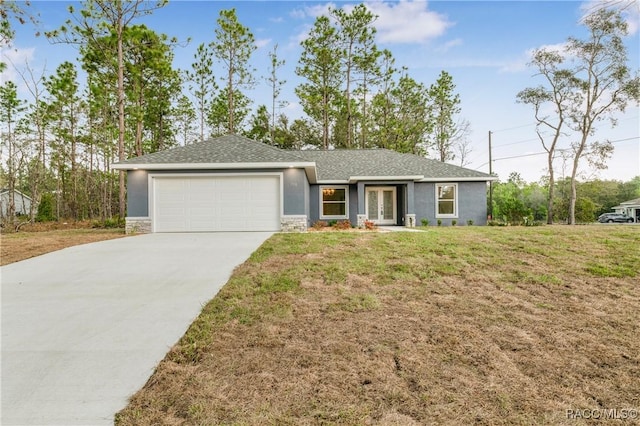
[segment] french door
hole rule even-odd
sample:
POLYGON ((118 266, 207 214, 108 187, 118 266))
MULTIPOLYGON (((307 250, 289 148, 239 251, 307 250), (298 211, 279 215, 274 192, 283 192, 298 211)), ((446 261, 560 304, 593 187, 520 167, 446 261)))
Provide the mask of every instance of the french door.
POLYGON ((379 225, 395 225, 397 214, 396 191, 396 187, 367 187, 366 190, 365 207, 367 214, 367 219, 379 225))

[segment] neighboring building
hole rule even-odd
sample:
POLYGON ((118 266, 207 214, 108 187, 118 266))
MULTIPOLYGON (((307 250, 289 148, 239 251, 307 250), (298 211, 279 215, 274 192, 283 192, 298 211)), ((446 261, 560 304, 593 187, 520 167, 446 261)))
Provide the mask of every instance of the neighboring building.
MULTIPOLYGON (((15 215, 26 215, 30 214, 32 201, 30 197, 17 190, 14 190, 14 195, 15 215)), ((8 216, 9 212, 10 192, 7 188, 0 191, 0 216, 4 218, 8 216)))
POLYGON ((630 200, 622 203, 618 206, 612 208, 616 213, 620 213, 625 214, 633 218, 636 223, 640 223, 640 198, 630 200))
POLYGON ((363 150, 287 151, 235 135, 228 135, 203 142, 146 155, 114 164, 113 169, 128 170, 127 230, 139 232, 280 231, 305 230, 316 221, 348 220, 355 226, 362 226, 366 219, 382 225, 415 226, 427 218, 433 225, 439 220, 446 226, 455 221, 462 226, 470 221, 477 225, 487 224, 486 204, 487 182, 494 179, 487 174, 410 154, 403 154, 383 149, 363 150))

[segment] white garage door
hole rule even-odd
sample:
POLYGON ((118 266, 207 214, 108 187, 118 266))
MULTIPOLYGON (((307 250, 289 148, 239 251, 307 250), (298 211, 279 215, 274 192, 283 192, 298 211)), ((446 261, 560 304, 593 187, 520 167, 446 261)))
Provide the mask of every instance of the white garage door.
POLYGON ((280 229, 280 176, 259 176, 154 177, 153 181, 154 213, 154 232, 201 232, 224 231, 276 231, 280 229))

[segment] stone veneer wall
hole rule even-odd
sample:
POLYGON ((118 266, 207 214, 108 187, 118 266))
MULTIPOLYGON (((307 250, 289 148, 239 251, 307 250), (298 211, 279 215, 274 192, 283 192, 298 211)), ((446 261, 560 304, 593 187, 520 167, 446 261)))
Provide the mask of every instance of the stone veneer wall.
POLYGON ((281 217, 281 232, 306 232, 308 228, 308 219, 306 215, 287 215, 281 217))
POLYGON ((146 234, 152 232, 152 225, 151 218, 147 217, 126 217, 125 222, 125 230, 126 234, 146 234))

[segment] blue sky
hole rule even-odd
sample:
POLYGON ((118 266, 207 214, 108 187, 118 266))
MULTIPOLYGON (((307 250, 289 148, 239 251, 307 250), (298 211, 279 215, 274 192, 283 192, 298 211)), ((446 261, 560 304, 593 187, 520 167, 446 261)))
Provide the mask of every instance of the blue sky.
MULTIPOLYGON (((378 47, 392 50, 398 67, 406 66, 411 77, 428 85, 434 83, 442 69, 451 74, 461 99, 462 117, 471 123, 471 162, 467 167, 488 172, 488 132, 493 131, 493 170, 504 180, 515 170, 527 181, 536 181, 545 174, 546 158, 536 136, 532 108, 515 102, 517 93, 522 89, 540 84, 534 70, 526 66, 532 49, 562 44, 570 36, 581 38, 586 36, 585 28, 578 23, 586 8, 593 7, 593 2, 563 1, 408 1, 378 1, 365 3, 379 17, 376 23, 378 47)), ((301 116, 302 112, 293 91, 300 81, 294 72, 301 50, 299 44, 316 18, 330 7, 350 7, 353 2, 247 1, 175 1, 139 21, 160 32, 190 43, 176 49, 175 68, 189 68, 197 45, 212 41, 219 10, 236 8, 240 22, 251 29, 259 46, 252 58, 259 84, 249 96, 255 100, 255 106, 270 103, 270 93, 262 77, 268 74, 268 53, 277 42, 279 56, 287 62, 278 76, 287 81, 280 99, 291 102, 285 111, 292 119, 301 116)), ((583 177, 628 180, 640 174, 640 130, 639 107, 631 106, 619 119, 618 127, 613 129, 606 123, 599 123, 597 137, 614 140, 615 151, 607 170, 594 173, 584 161, 582 169, 583 177)), ((26 58, 33 69, 50 73, 64 60, 75 60, 78 52, 71 46, 52 44, 42 37, 34 38, 34 27, 28 24, 16 27, 18 35, 11 48, 2 47, 2 54, 20 69, 26 58)), ((68 17, 68 1, 34 1, 32 8, 40 14, 40 32, 58 28, 68 17)), ((627 9, 631 35, 625 40, 632 69, 639 69, 640 45, 638 27, 640 5, 637 1, 627 9)), ((21 83, 15 71, 10 68, 0 77, 21 83)), ((557 174, 563 176, 563 163, 558 161, 556 167, 557 174)), ((565 176, 571 172, 567 162, 565 176)))

